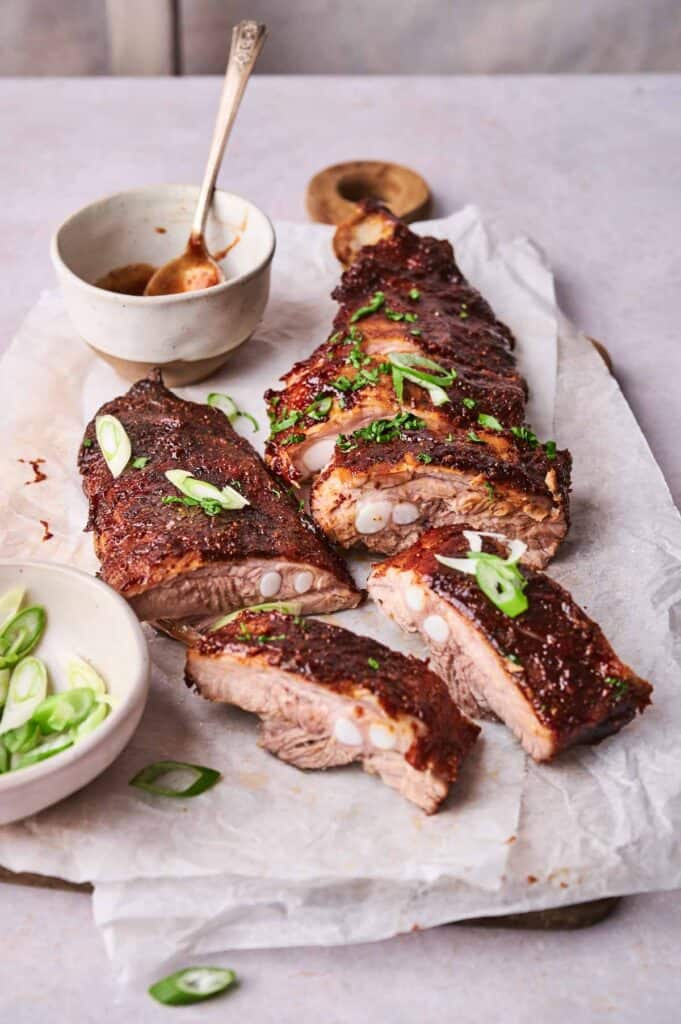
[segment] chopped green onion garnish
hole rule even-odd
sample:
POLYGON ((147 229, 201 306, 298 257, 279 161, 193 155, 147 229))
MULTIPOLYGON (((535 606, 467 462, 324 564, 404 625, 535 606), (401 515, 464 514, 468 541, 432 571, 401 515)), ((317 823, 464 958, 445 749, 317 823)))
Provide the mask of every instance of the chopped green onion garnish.
POLYGON ((214 485, 204 481, 199 480, 192 476, 190 472, 178 469, 165 472, 166 478, 184 495, 201 503, 206 502, 215 503, 223 509, 228 510, 240 509, 251 503, 246 498, 233 488, 226 484, 221 490, 214 485))
POLYGON ((408 412, 403 412, 390 419, 378 419, 373 421, 365 427, 357 429, 348 436, 340 434, 335 445, 342 451, 350 451, 358 446, 349 439, 366 440, 381 443, 397 440, 403 432, 420 430, 426 427, 425 421, 408 412))
POLYGON ((378 671, 380 664, 377 659, 372 657, 368 657, 367 662, 368 666, 374 671, 378 671))
POLYGON ((54 694, 45 698, 35 710, 32 715, 32 720, 38 724, 43 733, 59 733, 79 724, 86 719, 91 712, 95 704, 95 695, 92 689, 86 687, 82 687, 54 694))
POLYGON ((24 598, 25 592, 23 588, 18 587, 5 592, 0 599, 0 633, 12 618, 18 613, 24 598))
POLYGON ((150 457, 146 456, 139 456, 132 460, 132 467, 139 470, 144 468, 150 461, 150 457))
POLYGON ((485 443, 483 439, 479 437, 477 433, 473 430, 469 430, 467 433, 467 437, 471 442, 476 443, 484 444, 485 443))
POLYGON ((552 440, 548 440, 544 445, 545 453, 548 459, 552 460, 556 458, 556 451, 557 449, 556 442, 552 440))
POLYGON ((45 629, 46 621, 46 613, 44 607, 36 605, 21 611, 6 623, 0 634, 0 668, 10 667, 16 664, 35 647, 41 638, 45 629))
POLYGON ((18 664, 12 673, 8 690, 7 699, 0 724, 0 736, 22 725, 31 718, 35 710, 46 697, 47 689, 47 671, 43 661, 34 657, 26 657, 18 664))
POLYGON ((0 743, 0 774, 3 774, 10 770, 10 756, 8 750, 0 743))
POLYGON ((534 449, 539 443, 537 436, 528 426, 514 426, 510 428, 510 432, 518 439, 527 443, 534 449))
POLYGON ((421 293, 419 289, 414 287, 409 292, 409 298, 416 301, 416 300, 420 299, 421 293))
POLYGON ((387 355, 392 368, 393 384, 398 402, 403 402, 403 383, 406 379, 427 390, 432 401, 435 406, 440 406, 450 401, 449 397, 443 389, 451 385, 458 375, 455 369, 447 370, 435 361, 415 353, 392 352, 387 355), (429 373, 424 370, 435 371, 429 373))
POLYGON ((293 410, 289 412, 282 410, 283 414, 280 419, 272 419, 270 422, 270 429, 271 435, 275 435, 297 424, 302 418, 303 414, 297 410, 293 410))
POLYGON ((485 428, 497 431, 502 431, 504 428, 496 417, 481 412, 478 416, 478 423, 485 428))
POLYGON ((82 447, 85 448, 91 448, 93 443, 92 439, 88 438, 85 438, 82 443, 82 447))
POLYGON ((260 611, 266 612, 271 611, 281 612, 282 614, 299 615, 302 609, 302 603, 297 601, 281 602, 274 601, 258 604, 239 609, 223 616, 211 625, 210 630, 212 632, 217 630, 237 619, 243 613, 249 611, 255 612, 260 611))
POLYGON ((68 733, 52 735, 43 742, 26 753, 20 753, 12 756, 11 766, 13 770, 28 767, 64 751, 73 745, 75 739, 68 733))
POLYGON ((528 600, 523 591, 527 584, 527 580, 514 565, 494 555, 484 555, 469 551, 469 557, 474 556, 476 567, 476 579, 480 588, 495 606, 506 615, 513 618, 526 611, 529 605, 528 600))
POLYGON ((235 983, 237 975, 231 970, 215 967, 193 967, 178 971, 158 981, 149 988, 149 994, 163 1005, 187 1005, 203 1001, 222 993, 235 983))
POLYGON ((464 397, 462 400, 464 406, 471 410, 475 408, 477 404, 475 400, 469 397, 464 397))
POLYGON ((378 311, 384 304, 385 300, 385 295, 381 290, 374 293, 368 304, 357 309, 350 318, 350 323, 353 324, 359 320, 369 315, 378 311))
POLYGON ((130 461, 132 452, 130 440, 121 422, 114 415, 101 415, 96 418, 96 435, 101 452, 113 477, 116 478, 120 476, 130 461))
POLYGON ((213 786, 221 777, 221 773, 213 769, 171 760, 152 763, 140 771, 131 779, 129 784, 152 794, 178 798, 185 798, 197 796, 213 786), (157 780, 174 772, 190 773, 194 777, 192 782, 183 789, 155 784, 157 780))
POLYGON ((429 464, 433 462, 433 457, 429 454, 425 452, 422 452, 417 455, 417 460, 425 464, 429 464))
POLYGON ((605 683, 612 688, 619 698, 626 693, 628 687, 627 681, 621 678, 612 676, 605 677, 605 683))
POLYGON ((301 433, 295 433, 290 435, 279 443, 282 446, 288 446, 299 443, 303 442, 305 439, 305 434, 301 433))
POLYGON ((504 539, 502 535, 482 533, 475 531, 463 531, 471 547, 466 558, 447 557, 436 553, 435 557, 438 562, 448 567, 469 575, 475 575, 478 585, 485 595, 505 614, 513 618, 525 611, 529 607, 527 598, 523 592, 527 584, 527 580, 518 569, 516 564, 528 548, 523 541, 515 539, 509 542, 509 556, 505 560, 496 555, 482 552, 482 537, 489 536, 504 539))
POLYGON ((103 679, 88 662, 74 655, 69 660, 66 667, 68 685, 70 689, 83 688, 83 687, 91 689, 97 695, 104 695, 106 692, 106 685, 103 679))
POLYGON ((333 400, 331 396, 327 396, 314 400, 305 410, 305 415, 314 420, 319 421, 325 420, 328 416, 333 404, 333 400))
POLYGON ((227 394, 213 392, 208 395, 206 401, 209 406, 219 409, 226 415, 230 423, 241 417, 247 419, 253 427, 254 433, 260 430, 257 420, 251 414, 239 409, 233 398, 227 394))

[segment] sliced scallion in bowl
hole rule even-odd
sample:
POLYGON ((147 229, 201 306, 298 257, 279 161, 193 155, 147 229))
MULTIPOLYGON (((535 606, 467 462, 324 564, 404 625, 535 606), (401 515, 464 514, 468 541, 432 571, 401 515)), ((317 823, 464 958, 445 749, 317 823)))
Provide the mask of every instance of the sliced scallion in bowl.
POLYGON ((66 673, 69 689, 49 694, 50 678, 46 662, 31 653, 42 638, 47 624, 47 613, 42 605, 21 609, 24 593, 19 587, 0 597, 0 612, 13 612, 0 631, 0 686, 0 774, 36 764, 72 746, 105 720, 112 702, 103 679, 87 661, 73 654, 67 664, 66 673))

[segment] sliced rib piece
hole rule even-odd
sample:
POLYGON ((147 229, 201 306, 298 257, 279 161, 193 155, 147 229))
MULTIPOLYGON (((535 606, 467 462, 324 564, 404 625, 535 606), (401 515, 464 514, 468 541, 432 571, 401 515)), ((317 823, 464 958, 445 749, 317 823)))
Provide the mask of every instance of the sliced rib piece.
POLYGON ((419 413, 433 430, 446 433, 455 426, 476 423, 480 413, 493 415, 504 425, 521 425, 523 420, 528 387, 514 365, 512 334, 497 320, 485 300, 464 279, 455 262, 450 242, 420 237, 376 204, 364 203, 357 215, 337 230, 336 247, 342 259, 352 255, 355 260, 332 295, 341 303, 331 336, 305 360, 296 364, 283 379, 283 389, 266 393, 273 427, 265 457, 281 476, 293 483, 304 481, 323 468, 331 457, 334 439, 378 418, 390 418, 402 409, 419 413), (398 399, 388 371, 389 356, 395 353, 412 353, 436 362, 443 370, 456 372, 456 380, 447 388, 448 402, 436 408, 425 389, 408 383, 402 401, 398 399))
MULTIPOLYGON (((285 479, 295 484, 307 481, 326 466, 332 457, 337 438, 366 426, 376 419, 391 418, 405 410, 422 418, 430 430, 444 435, 459 426, 477 427, 480 413, 494 416, 501 423, 518 424, 523 422, 526 395, 524 381, 515 373, 504 378, 480 368, 471 368, 447 357, 439 357, 437 364, 443 371, 456 374, 454 382, 443 389, 450 400, 439 406, 434 405, 425 389, 408 380, 404 380, 402 399, 398 400, 392 377, 392 364, 379 352, 357 367, 348 362, 348 344, 340 344, 328 349, 310 372, 299 374, 281 392, 267 391, 273 433, 267 445, 267 458, 272 469, 285 479), (290 424, 280 430, 280 424, 290 424)), ((416 352, 417 348, 394 344, 389 352, 416 352)))
MULTIPOLYGON (((564 588, 544 574, 526 570, 528 609, 513 619, 505 614, 480 590, 475 577, 437 562, 436 554, 464 559, 470 546, 462 528, 434 530, 422 536, 413 547, 375 567, 369 581, 369 591, 380 607, 406 631, 419 631, 430 648, 432 667, 445 679, 456 702, 473 716, 497 716, 505 722, 534 760, 545 761, 574 744, 596 742, 621 729, 650 703, 651 686, 618 658, 597 624, 590 619, 564 588)), ((507 545, 484 537, 483 550, 506 558, 507 545)))
POLYGON ((480 428, 472 432, 460 428, 443 437, 423 430, 397 429, 395 439, 382 441, 349 436, 316 481, 311 492, 312 515, 328 537, 347 548, 359 544, 380 553, 393 554, 411 545, 424 530, 439 526, 466 523, 473 529, 493 530, 524 541, 529 546, 523 560, 530 566, 542 568, 551 558, 569 526, 570 453, 545 448, 506 431, 499 432, 480 428))
POLYGON ((99 410, 118 417, 131 440, 133 456, 148 458, 143 468, 128 467, 114 480, 97 445, 94 420, 88 425, 78 458, 90 509, 88 529, 94 530, 96 552, 102 564, 101 577, 127 598, 141 619, 174 621, 219 614, 267 600, 296 599, 306 611, 325 611, 356 606, 361 598, 342 560, 330 547, 277 479, 269 473, 250 444, 236 433, 220 410, 179 399, 164 387, 157 371, 99 410), (241 509, 208 515, 200 508, 162 501, 180 494, 164 476, 170 469, 183 469, 220 488, 228 484, 238 489, 251 503, 241 509))
POLYGON ((443 681, 418 660, 399 654, 372 640, 322 622, 269 612, 246 611, 216 632, 207 635, 187 653, 186 680, 208 699, 230 703, 261 716, 261 745, 287 762, 303 769, 321 769, 360 761, 365 771, 379 775, 384 782, 431 814, 439 808, 480 730, 456 709, 443 681))

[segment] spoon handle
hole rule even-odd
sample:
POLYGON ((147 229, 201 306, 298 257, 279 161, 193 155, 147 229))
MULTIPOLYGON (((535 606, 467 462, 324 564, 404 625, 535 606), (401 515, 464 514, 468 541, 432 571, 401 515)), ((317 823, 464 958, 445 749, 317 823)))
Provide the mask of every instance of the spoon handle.
POLYGON ((251 20, 244 20, 233 28, 231 47, 221 97, 208 159, 192 224, 190 242, 195 242, 203 238, 205 225, 225 147, 243 96, 246 85, 266 39, 266 26, 251 20))

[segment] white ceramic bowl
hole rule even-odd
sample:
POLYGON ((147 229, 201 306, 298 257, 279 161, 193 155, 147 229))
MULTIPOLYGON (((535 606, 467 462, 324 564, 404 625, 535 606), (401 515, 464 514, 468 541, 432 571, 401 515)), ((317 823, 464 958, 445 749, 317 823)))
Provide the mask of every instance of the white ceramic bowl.
POLYGON ((46 631, 33 653, 45 660, 50 677, 50 691, 65 689, 64 664, 71 654, 76 654, 89 660, 106 681, 108 691, 116 702, 106 719, 89 735, 67 750, 33 766, 0 775, 0 825, 19 820, 60 800, 84 786, 108 767, 129 741, 141 718, 148 694, 149 678, 149 654, 139 622, 126 602, 111 588, 94 577, 64 565, 36 562, 13 563, 2 561, 0 565, 0 594, 15 586, 26 587, 28 601, 46 606, 48 619, 46 631))
POLYGON ((136 378, 149 366, 168 367, 167 383, 187 383, 207 375, 252 334, 264 312, 269 293, 270 267, 275 247, 275 235, 269 219, 252 202, 233 194, 216 189, 206 228, 206 243, 213 254, 232 246, 219 263, 227 280, 212 288, 177 295, 150 297, 122 294, 95 287, 95 282, 114 269, 144 262, 157 267, 182 253, 186 247, 199 188, 185 185, 155 185, 114 194, 81 208, 61 225, 51 241, 51 255, 70 318, 81 337, 129 377, 136 378))

